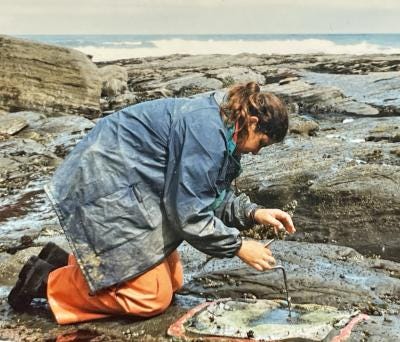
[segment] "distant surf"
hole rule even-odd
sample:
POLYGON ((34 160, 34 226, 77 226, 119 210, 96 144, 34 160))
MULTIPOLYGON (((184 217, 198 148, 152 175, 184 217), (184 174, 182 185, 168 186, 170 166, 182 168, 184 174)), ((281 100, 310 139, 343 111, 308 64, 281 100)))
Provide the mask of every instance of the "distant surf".
POLYGON ((374 54, 400 54, 400 34, 291 34, 272 35, 260 34, 245 34, 241 35, 25 35, 20 37, 43 42, 74 48, 92 56, 94 61, 106 61, 120 59, 170 55, 171 54, 188 54, 192 55, 213 54, 236 54, 245 53, 286 55, 287 54, 353 54, 357 55, 374 54))

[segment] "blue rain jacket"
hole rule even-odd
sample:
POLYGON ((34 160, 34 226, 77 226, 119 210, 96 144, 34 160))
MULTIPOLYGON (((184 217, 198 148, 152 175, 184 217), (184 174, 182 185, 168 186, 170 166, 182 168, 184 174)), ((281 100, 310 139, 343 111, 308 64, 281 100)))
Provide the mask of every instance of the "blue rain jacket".
POLYGON ((163 99, 146 102, 125 108, 100 120, 84 139, 75 147, 56 171, 50 183, 45 186, 45 190, 55 209, 70 245, 92 292, 120 283, 145 272, 168 256, 184 240, 202 252, 219 257, 233 257, 241 244, 239 230, 254 226, 248 214, 255 206, 246 195, 236 196, 229 186, 237 170, 237 162, 228 147, 232 142, 232 132, 224 124, 219 113, 220 96, 211 94, 203 97, 180 99, 163 99))

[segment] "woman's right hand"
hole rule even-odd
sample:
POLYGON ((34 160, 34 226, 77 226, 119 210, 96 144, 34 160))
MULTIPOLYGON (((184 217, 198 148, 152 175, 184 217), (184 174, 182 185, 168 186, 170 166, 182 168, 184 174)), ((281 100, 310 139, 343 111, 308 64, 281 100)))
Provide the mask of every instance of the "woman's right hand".
POLYGON ((254 268, 259 271, 263 271, 271 269, 275 264, 275 260, 270 249, 263 244, 257 241, 253 240, 243 240, 241 246, 236 255, 243 261, 250 266, 254 268))

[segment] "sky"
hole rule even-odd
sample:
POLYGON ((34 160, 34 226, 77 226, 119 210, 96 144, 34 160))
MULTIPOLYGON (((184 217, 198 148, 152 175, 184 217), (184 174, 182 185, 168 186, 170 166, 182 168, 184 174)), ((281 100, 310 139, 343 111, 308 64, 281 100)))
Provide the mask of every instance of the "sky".
POLYGON ((400 0, 0 0, 0 34, 16 35, 21 34, 236 34, 240 33, 247 34, 255 33, 268 34, 285 33, 400 33, 400 0))

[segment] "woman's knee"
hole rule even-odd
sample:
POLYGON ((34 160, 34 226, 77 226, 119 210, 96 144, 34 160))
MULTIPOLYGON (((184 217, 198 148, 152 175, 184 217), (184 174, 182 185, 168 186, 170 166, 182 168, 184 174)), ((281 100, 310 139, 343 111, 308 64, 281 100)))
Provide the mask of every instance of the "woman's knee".
POLYGON ((170 306, 173 296, 172 290, 168 291, 164 290, 157 294, 157 296, 140 300, 135 303, 134 307, 129 307, 129 304, 126 308, 127 310, 127 314, 131 314, 136 315, 143 317, 152 317, 160 314, 164 312, 170 306))
POLYGON ((128 287, 121 288, 116 291, 117 300, 125 314, 137 315, 143 317, 151 317, 159 314, 165 311, 169 306, 173 297, 173 290, 169 281, 160 281, 159 277, 154 277, 152 282, 145 287, 135 288, 135 289, 128 287), (154 286, 150 286, 151 283, 154 286))
POLYGON ((174 292, 178 291, 179 290, 183 287, 183 267, 178 253, 176 250, 167 257, 167 262, 169 267, 171 280, 173 291, 174 292))

